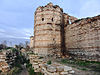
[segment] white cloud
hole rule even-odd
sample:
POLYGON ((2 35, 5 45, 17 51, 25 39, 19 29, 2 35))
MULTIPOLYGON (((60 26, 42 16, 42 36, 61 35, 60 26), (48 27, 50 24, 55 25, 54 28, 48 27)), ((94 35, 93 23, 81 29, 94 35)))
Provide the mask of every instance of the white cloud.
POLYGON ((1 31, 0 35, 1 37, 0 38, 12 38, 25 39, 30 39, 30 35, 31 37, 33 32, 32 28, 15 28, 11 27, 10 27, 8 32, 8 30, 0 29, 0 33, 1 31))
POLYGON ((1 34, 2 33, 6 31, 4 29, 0 29, 1 34))
MULTIPOLYGON (((13 31, 15 31, 15 35, 14 35, 16 39, 17 38, 30 39, 30 36, 34 35, 32 34, 33 32, 32 28, 25 28, 19 29, 13 28, 13 31), (19 34, 19 35, 18 36, 18 34, 19 34), (16 37, 16 36, 17 36, 18 37, 16 37)), ((12 35, 13 35, 13 34, 12 33, 12 35)))

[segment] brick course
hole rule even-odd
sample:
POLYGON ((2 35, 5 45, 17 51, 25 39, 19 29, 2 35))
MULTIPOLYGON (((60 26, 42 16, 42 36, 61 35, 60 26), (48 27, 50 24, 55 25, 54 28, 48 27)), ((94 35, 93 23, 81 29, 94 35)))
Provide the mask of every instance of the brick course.
POLYGON ((54 5, 51 3, 50 3, 45 6, 41 6, 37 8, 34 17, 34 52, 38 54, 47 55, 49 54, 49 51, 47 50, 54 50, 53 46, 57 46, 56 50, 55 51, 59 49, 60 51, 61 52, 66 55, 69 54, 71 56, 77 56, 74 58, 78 58, 90 60, 100 61, 100 59, 97 57, 100 57, 100 16, 98 16, 87 18, 77 19, 76 17, 68 15, 69 14, 63 13, 63 9, 56 5, 54 5))

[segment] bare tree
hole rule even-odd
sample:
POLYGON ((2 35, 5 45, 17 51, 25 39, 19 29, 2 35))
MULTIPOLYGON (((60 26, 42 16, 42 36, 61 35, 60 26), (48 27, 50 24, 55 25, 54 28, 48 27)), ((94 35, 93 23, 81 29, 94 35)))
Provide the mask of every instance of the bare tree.
POLYGON ((23 47, 24 49, 24 44, 23 43, 19 43, 18 48, 19 46, 20 51, 23 47))
POLYGON ((0 44, 0 50, 3 49, 3 44, 0 44))
POLYGON ((25 47, 28 52, 30 48, 29 45, 29 41, 25 41, 25 47))
POLYGON ((3 48, 6 48, 7 46, 7 41, 5 40, 2 42, 3 48))
POLYGON ((24 44, 23 43, 19 43, 19 46, 24 47, 24 44))
POLYGON ((12 42, 10 40, 9 44, 10 42, 10 46, 12 46, 12 42))
POLYGON ((7 41, 5 39, 2 44, 7 45, 7 41))
POLYGON ((29 43, 29 41, 25 41, 25 47, 27 47, 29 43))

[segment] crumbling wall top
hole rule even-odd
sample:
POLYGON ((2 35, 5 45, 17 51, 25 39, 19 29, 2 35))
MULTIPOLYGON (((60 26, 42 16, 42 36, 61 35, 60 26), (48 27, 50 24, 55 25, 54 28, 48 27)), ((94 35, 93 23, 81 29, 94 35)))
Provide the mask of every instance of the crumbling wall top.
POLYGON ((53 2, 52 4, 51 2, 46 5, 47 6, 53 6, 53 2))
POLYGON ((49 3, 45 6, 40 6, 36 9, 35 14, 38 12, 40 12, 48 10, 56 11, 63 12, 63 9, 61 8, 57 5, 53 5, 53 3, 49 2, 51 3, 49 3))
POLYGON ((95 21, 100 20, 100 15, 92 17, 90 17, 79 19, 74 21, 72 24, 77 23, 85 24, 86 23, 90 23, 95 21))

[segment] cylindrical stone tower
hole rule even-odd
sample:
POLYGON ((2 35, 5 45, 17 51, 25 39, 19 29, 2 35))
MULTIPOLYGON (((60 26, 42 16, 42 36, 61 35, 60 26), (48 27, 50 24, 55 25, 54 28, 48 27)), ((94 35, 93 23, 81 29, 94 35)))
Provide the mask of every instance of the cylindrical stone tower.
POLYGON ((46 55, 50 52, 48 52, 49 50, 58 49, 60 50, 61 48, 61 26, 63 23, 63 11, 59 6, 55 5, 55 6, 51 3, 47 4, 46 6, 38 7, 35 13, 34 22, 34 53, 41 55, 46 55))

